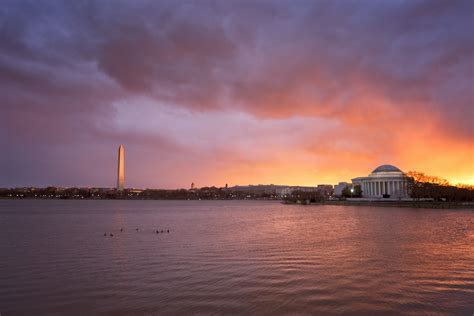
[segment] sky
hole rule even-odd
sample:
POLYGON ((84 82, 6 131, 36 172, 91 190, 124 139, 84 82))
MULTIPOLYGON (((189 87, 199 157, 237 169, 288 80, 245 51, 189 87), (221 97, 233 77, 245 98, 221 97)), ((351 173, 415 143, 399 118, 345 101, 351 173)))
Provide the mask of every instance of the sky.
POLYGON ((140 188, 188 188, 193 181, 197 187, 216 185, 277 184, 300 185, 334 184, 368 174, 380 164, 392 164, 404 171, 414 170, 445 178, 453 183, 474 183, 474 1, 422 0, 368 1, 364 0, 276 1, 241 0, 217 1, 121 1, 3 0, 0 11, 0 187, 31 186, 82 186, 111 187, 116 184, 118 146, 125 145, 125 186, 140 188))

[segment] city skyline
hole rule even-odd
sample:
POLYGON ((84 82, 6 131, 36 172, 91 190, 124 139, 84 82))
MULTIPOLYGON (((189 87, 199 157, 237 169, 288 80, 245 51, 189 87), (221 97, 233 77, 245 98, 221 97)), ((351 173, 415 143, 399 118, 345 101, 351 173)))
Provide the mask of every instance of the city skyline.
POLYGON ((127 187, 182 188, 194 181, 199 187, 257 183, 311 186, 323 183, 336 184, 370 172, 375 166, 390 163, 405 171, 415 170, 446 179, 452 183, 474 184, 474 60, 474 1, 362 1, 358 2, 330 1, 177 2, 173 1, 143 2, 119 1, 113 7, 105 2, 44 2, 6 1, 0 9, 2 42, 0 46, 0 147, 0 187, 45 186, 116 187, 117 144, 127 147, 127 187))

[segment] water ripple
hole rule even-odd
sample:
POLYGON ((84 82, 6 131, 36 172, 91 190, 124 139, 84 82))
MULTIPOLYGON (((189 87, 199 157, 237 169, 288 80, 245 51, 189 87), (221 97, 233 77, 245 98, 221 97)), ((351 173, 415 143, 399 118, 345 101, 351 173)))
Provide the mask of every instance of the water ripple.
POLYGON ((0 311, 2 315, 33 314, 37 315, 90 314, 116 315, 249 314, 333 315, 342 314, 471 314, 474 310, 474 212, 470 210, 414 210, 393 208, 320 206, 292 206, 269 202, 200 201, 0 201, 0 254, 0 311), (156 234, 156 229, 172 228, 170 233, 156 234))

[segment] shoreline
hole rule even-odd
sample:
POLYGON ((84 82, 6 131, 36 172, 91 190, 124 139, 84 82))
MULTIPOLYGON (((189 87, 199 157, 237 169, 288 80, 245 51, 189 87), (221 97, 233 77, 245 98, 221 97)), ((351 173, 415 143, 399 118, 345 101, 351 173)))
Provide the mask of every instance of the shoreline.
POLYGON ((348 206, 364 206, 387 207, 421 208, 438 209, 472 209, 474 212, 474 202, 453 202, 431 201, 361 201, 349 200, 339 201, 309 202, 294 202, 277 199, 126 199, 114 198, 110 199, 104 198, 70 198, 66 199, 54 198, 24 198, 0 197, 0 201, 15 200, 36 200, 43 201, 47 200, 72 201, 272 201, 290 205, 325 205, 348 206))
POLYGON ((417 208, 442 209, 472 209, 474 212, 474 202, 448 202, 426 201, 355 201, 329 201, 309 203, 297 203, 293 202, 283 201, 284 204, 305 205, 328 205, 351 206, 365 206, 388 207, 394 207, 417 208))

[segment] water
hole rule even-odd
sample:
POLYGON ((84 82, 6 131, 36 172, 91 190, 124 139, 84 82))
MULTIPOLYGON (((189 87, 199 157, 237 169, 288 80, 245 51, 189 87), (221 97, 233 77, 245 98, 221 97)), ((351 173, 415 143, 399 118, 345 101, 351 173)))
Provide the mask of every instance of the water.
POLYGON ((470 210, 430 210, 399 208, 282 205, 277 202, 232 201, 9 201, 0 201, 0 315, 56 315, 235 314, 423 314, 449 314, 472 315, 474 311, 474 212, 470 210), (104 232, 113 233, 114 237, 103 237, 104 232), (156 234, 156 229, 164 229, 165 233, 156 234))

